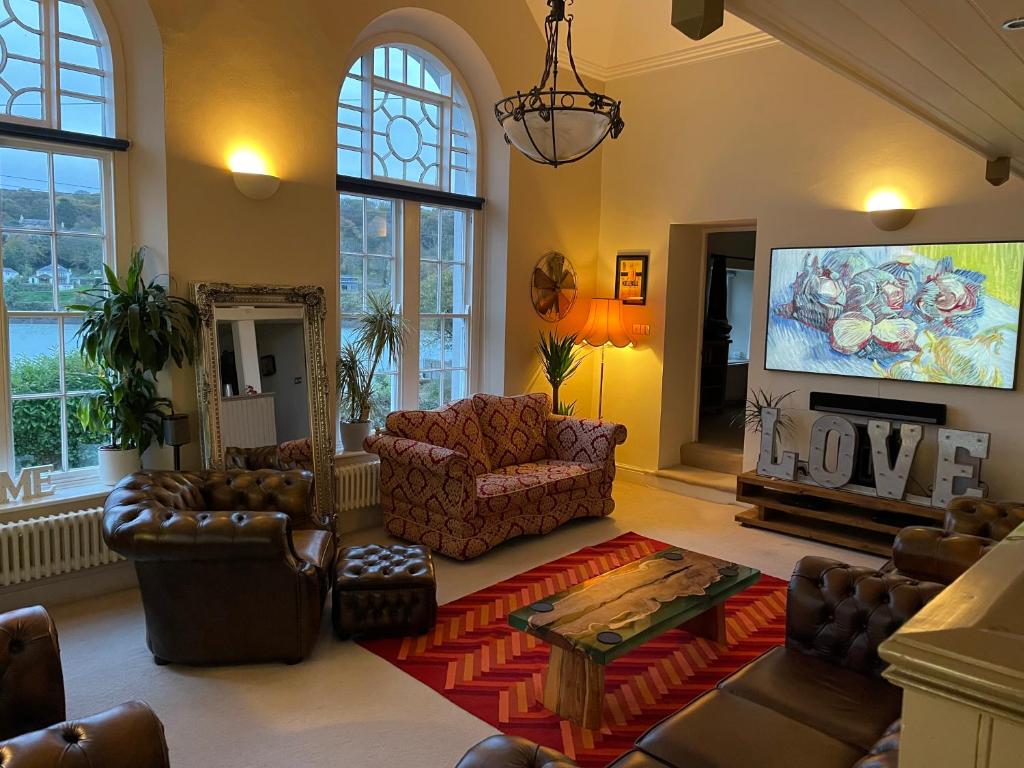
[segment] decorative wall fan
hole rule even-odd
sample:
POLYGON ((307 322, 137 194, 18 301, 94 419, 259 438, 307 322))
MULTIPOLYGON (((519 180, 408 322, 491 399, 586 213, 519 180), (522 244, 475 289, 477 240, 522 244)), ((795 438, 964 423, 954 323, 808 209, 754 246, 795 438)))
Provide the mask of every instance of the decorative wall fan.
POLYGON ((576 299, 578 290, 576 273, 569 259, 562 253, 551 251, 541 257, 534 269, 531 278, 531 296, 533 305, 536 311, 544 320, 554 323, 566 317, 571 309, 576 299))

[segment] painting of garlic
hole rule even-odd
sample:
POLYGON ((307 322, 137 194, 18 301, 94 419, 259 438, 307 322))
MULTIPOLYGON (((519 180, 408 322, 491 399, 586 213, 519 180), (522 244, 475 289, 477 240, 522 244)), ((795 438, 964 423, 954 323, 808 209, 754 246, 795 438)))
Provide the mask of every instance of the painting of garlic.
POLYGON ((774 249, 772 255, 766 357, 766 369, 1010 389, 1014 388, 1024 264, 1024 242, 929 245, 774 249))

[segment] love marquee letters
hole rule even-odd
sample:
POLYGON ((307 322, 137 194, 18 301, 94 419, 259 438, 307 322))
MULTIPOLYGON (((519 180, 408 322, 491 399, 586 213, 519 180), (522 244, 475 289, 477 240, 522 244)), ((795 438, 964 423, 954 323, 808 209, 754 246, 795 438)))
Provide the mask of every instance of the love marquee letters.
POLYGON ((897 457, 890 456, 888 441, 893 426, 892 422, 872 419, 866 422, 876 487, 872 489, 849 485, 853 475, 860 437, 857 430, 849 420, 835 414, 822 415, 812 424, 808 460, 802 463, 796 451, 778 451, 779 408, 763 408, 761 444, 757 467, 758 474, 779 479, 803 482, 831 489, 845 488, 851 491, 942 508, 955 496, 984 496, 980 475, 982 461, 989 456, 990 435, 986 433, 939 428, 933 490, 930 497, 912 496, 906 492, 915 455, 923 437, 923 427, 916 424, 899 424, 901 444, 897 457), (829 437, 833 432, 838 438, 834 457, 829 461, 827 456, 829 437))
POLYGON ((54 469, 53 465, 40 466, 22 469, 17 478, 13 480, 8 472, 0 472, 0 504, 6 504, 18 501, 29 501, 35 499, 54 495, 55 491, 51 483, 49 475, 54 469))

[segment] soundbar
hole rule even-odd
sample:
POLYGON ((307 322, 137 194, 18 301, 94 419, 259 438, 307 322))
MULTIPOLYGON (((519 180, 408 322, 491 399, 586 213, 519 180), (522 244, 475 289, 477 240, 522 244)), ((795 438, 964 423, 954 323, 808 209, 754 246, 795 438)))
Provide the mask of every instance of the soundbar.
POLYGON ((885 419, 895 421, 928 424, 942 426, 946 424, 947 416, 946 404, 932 403, 821 392, 810 392, 810 410, 885 419))

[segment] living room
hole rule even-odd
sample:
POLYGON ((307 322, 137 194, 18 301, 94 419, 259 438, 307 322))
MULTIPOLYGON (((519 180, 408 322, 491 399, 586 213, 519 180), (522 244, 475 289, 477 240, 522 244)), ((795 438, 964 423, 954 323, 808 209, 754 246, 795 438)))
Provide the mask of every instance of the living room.
POLYGON ((893 3, 782 0, 502 1, 9 0, 1 11, 0 108, 0 368, 0 632, 5 638, 0 764, 139 766, 413 763, 434 766, 730 766, 1017 765, 1024 742, 1019 616, 1024 483, 1013 457, 1024 404, 1015 389, 1024 255, 1023 8, 1002 0, 903 0, 893 3), (700 440, 702 355, 708 354, 709 233, 756 231, 746 385, 741 466, 703 465, 687 448, 700 440))

